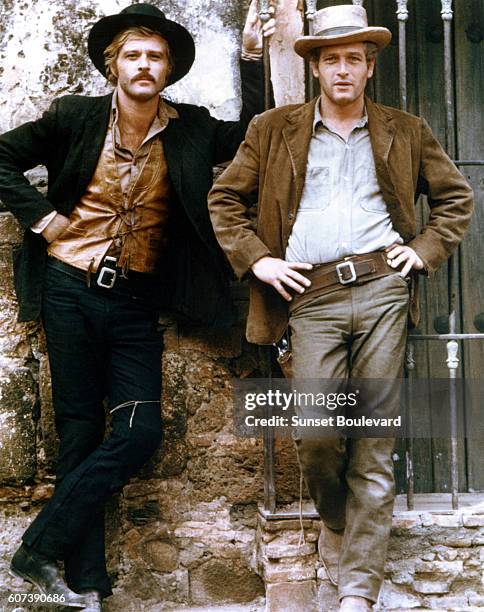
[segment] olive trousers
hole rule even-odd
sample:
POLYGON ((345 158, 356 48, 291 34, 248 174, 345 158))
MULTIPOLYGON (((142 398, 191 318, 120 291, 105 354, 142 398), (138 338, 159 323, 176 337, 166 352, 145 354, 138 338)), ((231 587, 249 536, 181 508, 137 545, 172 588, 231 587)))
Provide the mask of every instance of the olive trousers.
MULTIPOLYGON (((383 384, 375 408, 380 416, 396 414, 395 402, 399 401, 391 382, 402 376, 405 350, 409 297, 408 282, 397 273, 314 297, 312 301, 298 307, 296 299, 290 313, 290 326, 293 357, 293 375, 295 379, 389 379, 388 390, 383 384)), ((339 563, 339 597, 362 596, 376 603, 383 579, 384 565, 391 526, 394 497, 393 453, 394 438, 349 438, 338 434, 321 437, 305 437, 296 431, 294 436, 300 467, 311 497, 323 522, 331 529, 345 529, 339 563)))

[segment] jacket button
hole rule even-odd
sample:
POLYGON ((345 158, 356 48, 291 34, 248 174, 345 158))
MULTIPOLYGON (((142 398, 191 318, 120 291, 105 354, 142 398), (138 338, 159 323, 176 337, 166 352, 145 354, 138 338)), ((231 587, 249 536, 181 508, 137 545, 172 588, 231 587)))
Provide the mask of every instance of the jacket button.
POLYGON ((294 215, 293 213, 289 213, 288 215, 288 219, 292 220, 293 218, 294 220, 294 215))

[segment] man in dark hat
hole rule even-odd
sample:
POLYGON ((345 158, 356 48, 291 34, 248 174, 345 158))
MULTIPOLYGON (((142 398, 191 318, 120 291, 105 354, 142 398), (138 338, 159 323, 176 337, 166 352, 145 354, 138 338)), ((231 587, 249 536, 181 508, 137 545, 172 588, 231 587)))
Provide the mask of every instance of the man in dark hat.
POLYGON ((241 67, 243 104, 239 122, 226 122, 212 118, 205 108, 167 102, 158 94, 188 72, 195 58, 194 42, 188 31, 150 4, 135 4, 96 23, 89 34, 89 54, 96 67, 115 87, 113 94, 102 97, 66 96, 55 100, 39 120, 22 125, 0 137, 0 197, 25 229, 23 245, 15 255, 15 281, 21 321, 43 319, 50 362, 54 409, 60 443, 55 494, 23 535, 23 543, 12 559, 11 569, 62 605, 101 610, 101 599, 112 592, 105 564, 103 510, 105 502, 153 455, 163 437, 160 414, 162 338, 157 328, 160 310, 174 312, 193 322, 221 325, 229 323, 231 310, 223 258, 213 235, 206 205, 214 165, 232 158, 243 137, 250 118, 262 110, 263 72, 260 61, 263 36, 273 33, 273 19, 261 28, 253 1, 244 33, 241 67), (47 198, 27 182, 22 172, 39 164, 47 166, 49 182, 47 198), (112 433, 104 440, 104 399, 112 416, 112 433), (63 559, 66 582, 56 565, 63 559))
MULTIPOLYGON (((472 213, 472 191, 421 118, 374 103, 363 94, 368 80, 373 74, 376 54, 390 42, 391 34, 387 28, 368 26, 366 11, 362 6, 341 5, 317 11, 314 21, 314 36, 303 36, 295 42, 296 53, 311 60, 312 74, 319 80, 320 96, 309 103, 273 110, 255 117, 232 164, 219 178, 209 196, 209 206, 216 235, 239 278, 249 273, 251 290, 247 335, 249 341, 265 345, 279 341, 288 326, 291 335, 293 377, 303 379, 339 379, 344 391, 347 379, 387 379, 364 409, 385 417, 397 416, 398 398, 393 381, 402 375, 408 314, 415 325, 418 318, 416 273, 433 273, 462 239, 472 213), (414 204, 420 193, 427 193, 431 216, 418 234, 414 204), (258 224, 253 223, 248 207, 258 201, 258 224)), ((391 525, 394 491, 391 436, 348 437, 346 430, 332 429, 325 437, 303 436, 300 429, 295 435, 299 461, 306 484, 323 523, 318 550, 330 581, 338 587, 342 612, 370 610, 378 597, 391 525)))

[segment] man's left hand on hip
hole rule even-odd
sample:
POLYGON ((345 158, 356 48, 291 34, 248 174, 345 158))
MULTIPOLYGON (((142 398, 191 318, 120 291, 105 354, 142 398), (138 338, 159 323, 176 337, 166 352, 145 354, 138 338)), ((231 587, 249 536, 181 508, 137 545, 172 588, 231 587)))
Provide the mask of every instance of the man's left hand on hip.
POLYGON ((405 264, 400 272, 402 277, 406 277, 412 269, 417 270, 423 270, 425 266, 422 260, 412 248, 404 245, 392 245, 386 249, 387 257, 387 263, 394 268, 398 268, 401 264, 405 264))

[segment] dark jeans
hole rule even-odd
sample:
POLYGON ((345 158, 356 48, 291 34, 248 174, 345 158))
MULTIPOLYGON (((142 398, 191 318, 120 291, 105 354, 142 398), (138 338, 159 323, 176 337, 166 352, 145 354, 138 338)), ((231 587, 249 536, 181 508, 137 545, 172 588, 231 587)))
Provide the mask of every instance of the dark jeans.
POLYGON ((51 372, 56 426, 60 440, 56 486, 54 496, 39 514, 24 534, 23 541, 37 551, 53 558, 64 560, 67 583, 75 591, 97 589, 106 596, 112 592, 105 564, 104 537, 104 503, 129 480, 152 455, 162 440, 162 427, 160 410, 162 338, 157 330, 158 308, 145 297, 137 297, 99 288, 88 288, 84 282, 61 271, 48 267, 43 297, 43 315, 51 372), (105 440, 105 412, 104 401, 106 397, 112 414, 112 430, 105 440))

